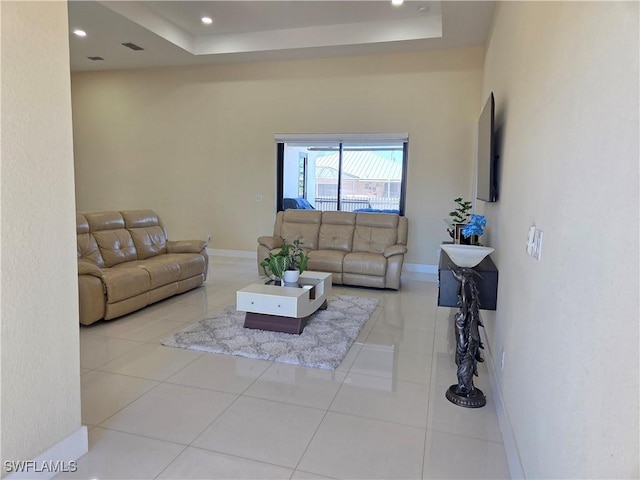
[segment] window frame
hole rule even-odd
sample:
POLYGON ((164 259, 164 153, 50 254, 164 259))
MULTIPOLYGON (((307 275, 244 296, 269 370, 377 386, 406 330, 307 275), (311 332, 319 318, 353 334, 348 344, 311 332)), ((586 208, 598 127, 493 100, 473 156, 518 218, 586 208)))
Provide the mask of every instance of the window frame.
POLYGON ((337 206, 338 212, 341 206, 342 164, 345 144, 356 144, 363 147, 369 146, 373 148, 380 145, 397 144, 402 144, 402 176, 400 184, 400 193, 398 210, 400 215, 404 216, 406 209, 406 201, 409 141, 408 134, 356 134, 334 135, 292 134, 290 135, 276 135, 276 170, 277 174, 276 183, 276 211, 283 211, 284 189, 284 173, 285 169, 284 158, 286 144, 300 145, 331 144, 338 147, 339 159, 338 163, 337 206))

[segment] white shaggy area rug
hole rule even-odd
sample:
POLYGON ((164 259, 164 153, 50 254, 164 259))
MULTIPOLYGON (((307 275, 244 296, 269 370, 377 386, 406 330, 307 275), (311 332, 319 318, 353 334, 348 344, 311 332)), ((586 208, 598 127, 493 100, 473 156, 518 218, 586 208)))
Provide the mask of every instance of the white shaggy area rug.
POLYGON ((329 299, 327 309, 318 311, 310 317, 303 332, 299 335, 243 328, 245 312, 239 312, 231 306, 163 340, 162 345, 184 348, 212 353, 226 354, 324 369, 335 369, 341 363, 360 331, 377 307, 379 301, 374 298, 334 295, 329 299))

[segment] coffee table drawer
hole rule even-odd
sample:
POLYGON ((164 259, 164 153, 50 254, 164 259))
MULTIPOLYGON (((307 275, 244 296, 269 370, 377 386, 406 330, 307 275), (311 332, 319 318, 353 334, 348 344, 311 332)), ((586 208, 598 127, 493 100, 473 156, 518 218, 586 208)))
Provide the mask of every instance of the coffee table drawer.
POLYGON ((305 271, 300 276, 302 288, 267 284, 252 284, 237 291, 236 304, 237 311, 298 319, 306 318, 320 308, 326 308, 326 301, 331 293, 331 287, 332 273, 305 271))
POLYGON ((283 297, 270 295, 248 295, 238 291, 237 298, 237 310, 244 311, 277 315, 288 315, 292 316, 295 312, 296 298, 283 297))

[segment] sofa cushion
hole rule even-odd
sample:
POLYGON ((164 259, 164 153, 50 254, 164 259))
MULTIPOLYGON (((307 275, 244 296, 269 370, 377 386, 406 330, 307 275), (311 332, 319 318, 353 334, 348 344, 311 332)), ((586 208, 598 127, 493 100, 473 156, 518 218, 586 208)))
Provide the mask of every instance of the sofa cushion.
POLYGON ((385 281, 385 276, 377 276, 356 274, 344 272, 342 276, 342 283, 346 285, 362 286, 366 287, 379 288, 384 288, 388 287, 385 281))
POLYGON ((323 250, 340 250, 346 252, 352 251, 354 227, 356 217, 355 213, 349 212, 324 212, 322 218, 322 223, 320 227, 318 245, 318 249, 323 250))
POLYGON ((120 212, 124 221, 125 227, 131 234, 137 253, 137 259, 144 259, 159 255, 167 252, 167 234, 159 219, 158 215, 152 210, 130 210, 120 212))
POLYGON ((91 232, 106 230, 124 229, 125 225, 123 217, 119 212, 108 211, 106 212, 91 212, 83 213, 88 222, 91 232))
POLYGON ((346 254, 346 252, 338 250, 313 250, 308 253, 309 258, 308 265, 308 269, 313 271, 332 272, 343 272, 343 260, 346 254))
POLYGON ((282 219, 281 230, 279 234, 287 243, 293 243, 294 240, 299 240, 306 249, 318 249, 318 237, 322 216, 322 211, 314 210, 287 210, 283 212, 282 219))
POLYGON ((163 256, 167 261, 171 261, 175 263, 179 266, 180 270, 178 277, 178 280, 184 280, 204 273, 206 265, 205 259, 201 254, 189 253, 173 253, 164 255, 163 256))
POLYGON ((133 261, 137 259, 137 252, 132 238, 129 232, 123 228, 116 230, 106 230, 93 232, 93 235, 98 245, 106 267, 111 267, 119 264, 125 262, 133 261))
POLYGON ((127 261, 136 260, 137 255, 133 241, 129 233, 125 228, 125 223, 122 215, 118 212, 89 212, 83 214, 88 222, 90 230, 98 246, 106 267, 110 267, 127 261))
POLYGON ((125 228, 129 229, 159 226, 163 227, 158 216, 153 210, 130 210, 128 211, 121 211, 120 213, 125 223, 125 228))
POLYGON ((151 286, 151 281, 149 273, 145 270, 136 266, 124 266, 104 269, 102 279, 106 289, 107 299, 107 303, 114 303, 147 292, 151 286))
POLYGON ((354 274, 380 276, 385 276, 386 271, 387 261, 384 255, 367 252, 347 253, 343 261, 343 274, 351 273, 354 274))
POLYGON ((95 239, 89 231, 89 223, 85 216, 77 212, 76 217, 77 241, 77 259, 79 260, 84 259, 100 267, 104 267, 105 265, 97 243, 95 239))
POLYGON ((167 252, 167 243, 164 230, 161 226, 151 226, 150 227, 134 228, 129 229, 133 241, 137 252, 137 258, 141 260, 163 254, 167 252))
POLYGON ((180 266, 173 260, 169 260, 164 255, 143 260, 129 262, 119 265, 113 268, 121 268, 136 267, 141 268, 147 271, 149 275, 151 288, 157 288, 179 280, 180 272, 180 266))
POLYGON ((353 252, 360 252, 383 253, 386 248, 397 243, 397 235, 398 215, 390 214, 358 213, 356 219, 356 226, 354 231, 353 252))
POLYGON ((394 214, 376 213, 358 213, 356 219, 356 225, 380 228, 398 229, 399 215, 394 214))

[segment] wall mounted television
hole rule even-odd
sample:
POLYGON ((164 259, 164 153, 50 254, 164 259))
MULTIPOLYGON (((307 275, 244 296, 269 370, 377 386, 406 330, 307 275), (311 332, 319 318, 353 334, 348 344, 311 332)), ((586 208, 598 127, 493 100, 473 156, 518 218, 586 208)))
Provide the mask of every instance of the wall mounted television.
POLYGON ((477 180, 477 199, 487 202, 495 202, 498 198, 497 171, 497 159, 496 154, 494 129, 495 115, 495 105, 493 92, 492 91, 481 112, 478 122, 477 161, 476 163, 477 167, 476 176, 477 180))

